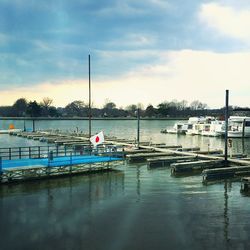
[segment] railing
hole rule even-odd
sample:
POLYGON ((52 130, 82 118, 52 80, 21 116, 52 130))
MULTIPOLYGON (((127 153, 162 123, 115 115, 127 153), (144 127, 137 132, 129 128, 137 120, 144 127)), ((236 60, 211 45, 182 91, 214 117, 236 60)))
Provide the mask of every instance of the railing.
POLYGON ((36 146, 24 147, 0 148, 0 156, 2 160, 26 159, 35 158, 39 159, 40 158, 49 158, 51 153, 54 157, 63 156, 67 156, 74 155, 72 156, 83 155, 89 155, 93 154, 102 155, 110 155, 119 157, 123 156, 123 147, 117 147, 112 145, 104 147, 100 147, 94 148, 90 146, 86 146, 78 145, 75 147, 60 146, 60 145, 53 146, 36 146))

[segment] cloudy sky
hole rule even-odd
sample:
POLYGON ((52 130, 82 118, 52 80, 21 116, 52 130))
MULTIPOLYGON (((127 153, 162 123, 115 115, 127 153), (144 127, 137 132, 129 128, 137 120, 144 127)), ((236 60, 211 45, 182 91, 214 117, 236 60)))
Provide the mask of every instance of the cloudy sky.
POLYGON ((194 0, 43 0, 0 0, 0 105, 12 105, 17 98, 24 97, 30 100, 41 101, 43 97, 52 97, 55 106, 63 106, 74 100, 83 100, 88 103, 88 54, 91 54, 93 101, 96 106, 102 106, 107 98, 122 107, 134 103, 142 103, 146 106, 150 104, 156 105, 164 101, 179 100, 186 100, 190 102, 197 99, 205 103, 210 107, 223 107, 225 90, 230 89, 230 104, 240 106, 250 106, 250 1, 242 0, 220 0, 214 1, 194 0))

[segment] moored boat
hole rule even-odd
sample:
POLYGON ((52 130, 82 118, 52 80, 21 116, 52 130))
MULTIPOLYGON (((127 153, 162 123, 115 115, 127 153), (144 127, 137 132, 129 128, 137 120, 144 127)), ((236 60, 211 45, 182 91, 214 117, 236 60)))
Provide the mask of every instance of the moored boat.
POLYGON ((23 130, 21 129, 8 129, 4 130, 0 130, 0 134, 8 134, 12 132, 20 132, 23 130))
POLYGON ((201 135, 206 136, 216 137, 224 135, 225 131, 225 123, 224 121, 214 120, 216 121, 211 121, 211 123, 208 123, 203 125, 203 129, 201 133, 201 135))
POLYGON ((175 124, 174 124, 173 128, 169 129, 166 130, 167 133, 178 134, 185 134, 185 132, 186 132, 188 128, 188 124, 184 123, 177 123, 175 124))
POLYGON ((250 117, 242 116, 230 116, 228 122, 228 137, 236 138, 245 137, 250 137, 250 117))

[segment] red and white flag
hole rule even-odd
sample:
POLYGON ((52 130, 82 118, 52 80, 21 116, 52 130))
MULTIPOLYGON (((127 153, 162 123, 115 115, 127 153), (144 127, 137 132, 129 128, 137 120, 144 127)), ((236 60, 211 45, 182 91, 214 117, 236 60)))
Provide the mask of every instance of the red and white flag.
POLYGON ((90 140, 91 142, 94 146, 95 147, 100 144, 104 142, 104 135, 102 130, 101 132, 100 132, 97 134, 91 137, 90 140))

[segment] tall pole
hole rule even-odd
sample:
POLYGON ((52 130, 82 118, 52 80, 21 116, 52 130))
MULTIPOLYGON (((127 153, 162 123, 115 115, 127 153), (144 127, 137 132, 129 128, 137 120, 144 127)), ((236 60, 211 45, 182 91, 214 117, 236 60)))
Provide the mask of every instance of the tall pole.
MULTIPOLYGON (((91 118, 92 114, 91 109, 91 68, 90 59, 90 55, 88 55, 88 59, 89 73, 89 140, 91 137, 91 118)), ((91 146, 91 141, 90 144, 91 146)))
POLYGON ((24 117, 24 133, 26 130, 26 122, 24 117))
POLYGON ((225 106, 225 162, 227 162, 228 156, 228 104, 229 94, 229 90, 226 90, 225 106))
POLYGON ((137 112, 137 145, 139 149, 140 139, 140 110, 138 107, 137 112))
POLYGON ((34 119, 32 120, 33 126, 33 132, 35 132, 35 120, 34 119))

